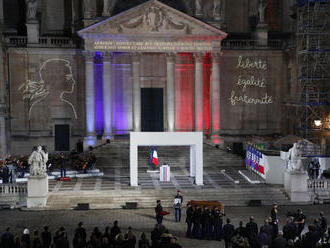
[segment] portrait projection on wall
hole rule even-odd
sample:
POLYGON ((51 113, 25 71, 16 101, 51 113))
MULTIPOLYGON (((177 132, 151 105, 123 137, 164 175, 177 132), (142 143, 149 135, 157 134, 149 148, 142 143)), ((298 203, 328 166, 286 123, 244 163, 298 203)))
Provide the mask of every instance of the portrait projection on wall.
POLYGON ((53 59, 49 59, 41 63, 38 73, 39 79, 33 80, 28 79, 25 83, 21 84, 18 89, 21 93, 22 99, 28 106, 28 119, 31 120, 33 113, 36 112, 36 108, 40 106, 46 106, 59 109, 59 110, 68 109, 69 115, 76 119, 77 119, 77 113, 74 105, 72 102, 73 93, 75 89, 76 82, 73 76, 71 62, 68 60, 55 58, 53 59))

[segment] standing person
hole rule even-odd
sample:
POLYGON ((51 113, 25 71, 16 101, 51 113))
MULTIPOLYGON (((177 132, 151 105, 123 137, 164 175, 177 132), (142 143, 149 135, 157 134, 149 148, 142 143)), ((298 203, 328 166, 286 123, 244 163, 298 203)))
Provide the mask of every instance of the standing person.
POLYGON ((135 248, 136 242, 136 237, 133 232, 131 226, 128 227, 128 231, 124 236, 124 238, 126 241, 127 246, 125 247, 130 248, 135 248))
POLYGON ((301 238, 301 234, 304 229, 305 225, 306 216, 303 214, 302 209, 299 209, 298 208, 297 213, 294 218, 294 221, 297 226, 297 235, 300 239, 301 238))
POLYGON ((249 241, 250 244, 255 243, 256 239, 258 235, 258 226, 256 222, 255 224, 254 217, 255 216, 250 216, 250 217, 249 221, 250 220, 246 225, 246 229, 247 237, 249 241))
POLYGON ((111 242, 112 240, 115 244, 116 236, 121 233, 121 231, 118 225, 118 221, 116 220, 115 220, 112 228, 111 229, 110 233, 111 235, 111 242))
POLYGON ((48 226, 44 226, 44 231, 41 233, 42 245, 43 248, 49 248, 51 244, 51 234, 48 230, 48 226))
POLYGON ((35 230, 34 233, 34 235, 32 243, 32 248, 40 248, 42 247, 40 237, 39 239, 39 234, 37 230, 35 230))
POLYGON ((82 241, 82 243, 86 244, 86 237, 87 237, 85 228, 83 226, 83 222, 80 222, 79 221, 78 226, 75 231, 76 234, 79 235, 82 241))
POLYGON ((231 240, 234 235, 235 228, 234 227, 231 223, 231 221, 228 217, 226 221, 227 224, 224 225, 223 230, 223 236, 225 243, 225 248, 229 248, 231 245, 231 240))
POLYGON ((187 205, 186 214, 186 219, 187 227, 186 236, 187 238, 191 238, 192 236, 192 225, 193 221, 194 209, 190 204, 187 205))
POLYGON ((160 225, 161 225, 163 220, 163 216, 161 212, 163 211, 163 209, 161 205, 161 200, 157 200, 157 204, 155 208, 156 218, 157 224, 160 225))
POLYGON ((1 238, 1 243, 2 247, 11 248, 15 247, 14 246, 14 235, 10 232, 10 228, 9 227, 4 231, 6 232, 2 233, 1 238))
POLYGON ((275 202, 271 210, 271 224, 273 227, 273 237, 277 237, 278 235, 278 230, 279 232, 278 225, 278 221, 277 217, 278 211, 278 206, 275 202))
POLYGON ((220 211, 218 207, 215 207, 213 215, 213 224, 214 222, 213 237, 214 239, 220 241, 222 239, 222 235, 223 217, 224 213, 220 211))
POLYGON ((201 226, 201 214, 202 214, 200 206, 197 205, 193 215, 193 225, 192 234, 194 238, 196 238, 200 239, 202 237, 201 226))
POLYGON ((320 223, 322 234, 322 235, 326 232, 328 228, 327 221, 326 217, 325 217, 323 212, 321 210, 320 215, 320 216, 319 220, 320 218, 320 223))
POLYGON ((180 222, 181 220, 181 209, 183 202, 183 196, 182 196, 180 191, 178 189, 177 194, 174 199, 174 203, 173 206, 175 210, 175 222, 180 222))
POLYGON ((26 227, 23 232, 23 235, 21 237, 21 247, 24 248, 30 248, 31 246, 30 233, 28 229, 26 227))
POLYGON ((60 154, 60 166, 61 178, 66 177, 66 160, 64 156, 64 154, 62 151, 60 154))

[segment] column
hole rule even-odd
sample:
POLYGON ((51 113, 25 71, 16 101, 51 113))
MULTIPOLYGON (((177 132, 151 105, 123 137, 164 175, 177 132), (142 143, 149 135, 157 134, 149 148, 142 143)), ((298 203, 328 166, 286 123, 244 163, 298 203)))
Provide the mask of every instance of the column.
POLYGON ((176 130, 174 130, 175 126, 175 54, 171 53, 167 55, 167 131, 172 132, 176 130))
POLYGON ((140 78, 140 54, 138 53, 134 53, 132 57, 132 61, 133 85, 133 123, 134 131, 136 132, 140 132, 141 130, 141 99, 140 78))
POLYGON ((104 128, 103 139, 111 139, 112 133, 112 62, 112 53, 103 53, 103 104, 103 108, 104 128))
POLYGON ((212 61, 212 69, 210 83, 210 107, 211 127, 211 133, 214 134, 219 134, 220 124, 220 53, 212 53, 211 57, 212 61))
POLYGON ((201 53, 196 53, 194 54, 195 62, 195 77, 194 98, 194 130, 197 131, 203 132, 203 54, 201 53))
POLYGON ((85 148, 89 146, 93 146, 96 144, 95 121, 95 103, 94 80, 94 52, 88 52, 88 50, 85 54, 85 93, 86 115, 86 131, 85 144, 85 148))

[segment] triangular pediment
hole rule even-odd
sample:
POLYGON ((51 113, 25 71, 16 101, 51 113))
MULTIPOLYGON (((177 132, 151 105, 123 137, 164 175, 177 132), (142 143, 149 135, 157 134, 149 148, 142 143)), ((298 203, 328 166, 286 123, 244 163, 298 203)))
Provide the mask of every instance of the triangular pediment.
POLYGON ((175 37, 198 37, 209 40, 221 40, 225 38, 227 34, 220 30, 197 19, 160 2, 156 0, 152 0, 121 13, 117 15, 94 24, 79 31, 78 34, 85 39, 92 39, 96 40, 105 37, 112 37, 116 35, 120 36, 157 37, 166 37, 170 36, 175 37))

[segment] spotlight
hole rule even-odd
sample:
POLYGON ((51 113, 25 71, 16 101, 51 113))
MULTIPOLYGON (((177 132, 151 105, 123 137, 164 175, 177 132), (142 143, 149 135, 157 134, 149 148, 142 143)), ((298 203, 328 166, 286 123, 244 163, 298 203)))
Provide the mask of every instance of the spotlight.
POLYGON ((322 125, 322 121, 320 120, 314 120, 314 123, 316 127, 320 127, 322 125))

